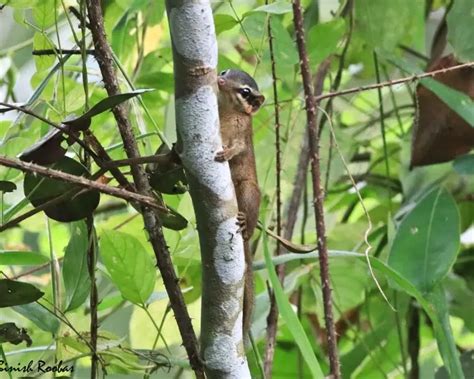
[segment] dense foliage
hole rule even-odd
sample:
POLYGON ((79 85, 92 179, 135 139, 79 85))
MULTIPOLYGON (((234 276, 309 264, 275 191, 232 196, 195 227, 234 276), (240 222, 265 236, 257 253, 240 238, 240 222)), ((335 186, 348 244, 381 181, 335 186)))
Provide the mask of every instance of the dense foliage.
MULTIPOLYGON (((459 378, 465 365, 465 378, 473 377, 474 305, 474 169, 474 155, 452 156, 450 161, 409 169, 413 154, 412 137, 413 126, 430 136, 433 119, 421 117, 416 94, 422 84, 448 105, 447 122, 457 117, 473 129, 474 93, 428 78, 349 94, 321 99, 319 115, 322 176, 334 309, 343 378, 404 378, 419 363, 419 378, 459 378)), ((96 269, 99 326, 98 353, 107 373, 143 376, 144 372, 161 377, 192 377, 191 371, 140 215, 124 200, 102 193, 91 191, 76 204, 66 200, 47 215, 40 212, 0 233, 0 328, 0 345, 11 368, 27 364, 30 360, 61 361, 73 367, 78 378, 89 374, 89 295, 91 283, 86 252, 94 245, 98 254, 96 269), (30 284, 19 288, 18 298, 9 298, 7 278, 30 284)), ((78 126, 77 133, 89 128, 114 160, 126 158, 115 120, 108 109, 129 98, 130 118, 143 157, 153 155, 160 145, 175 143, 173 63, 164 0, 103 1, 107 36, 113 50, 123 92, 130 94, 118 100, 108 97, 92 52, 93 46, 79 1, 37 0, 9 0, 0 12, 0 101, 25 107, 59 125, 85 114, 90 126, 78 126), (69 54, 58 49, 80 50, 82 54, 69 54)), ((307 47, 313 75, 321 64, 329 64, 322 94, 419 74, 443 55, 438 50, 454 54, 457 64, 474 61, 474 6, 472 1, 355 0, 353 8, 341 1, 304 1, 307 47)), ((268 100, 254 118, 254 138, 262 200, 260 219, 266 227, 275 228, 276 196, 274 105, 267 25, 270 21, 273 35, 281 127, 281 191, 284 228, 306 134, 305 113, 290 2, 282 0, 266 5, 260 0, 212 2, 219 48, 218 71, 234 67, 252 74, 268 100)), ((273 372, 275 378, 313 377, 307 363, 315 359, 327 373, 326 335, 320 287, 319 268, 315 253, 286 256, 286 277, 281 291, 275 290, 281 310, 273 372), (297 314, 303 329, 294 328, 297 314)), ((162 200, 176 212, 165 219, 165 235, 195 329, 199 333, 201 283, 199 245, 191 199, 182 189, 186 182, 180 174, 162 200)), ((2 225, 75 187, 0 165, 2 225)), ((269 255, 275 248, 275 240, 261 234, 254 238, 257 300, 252 331, 258 352, 247 354, 253 375, 259 376, 269 304, 268 285, 277 286, 269 255)), ((38 118, 0 106, 0 156, 14 158, 44 139, 52 127, 38 118)), ((98 171, 77 141, 62 139, 52 142, 58 155, 68 154, 55 167, 80 176, 98 171), (67 171, 72 159, 83 164, 67 171)), ((306 177, 292 242, 308 245, 316 244, 310 174, 306 177)), ((468 81, 474 89, 473 74, 453 79, 456 83, 468 81)), ((427 101, 424 112, 441 110, 427 101)), ((101 181, 118 187, 108 173, 101 181)), ((120 168, 130 178, 128 167, 120 168)))

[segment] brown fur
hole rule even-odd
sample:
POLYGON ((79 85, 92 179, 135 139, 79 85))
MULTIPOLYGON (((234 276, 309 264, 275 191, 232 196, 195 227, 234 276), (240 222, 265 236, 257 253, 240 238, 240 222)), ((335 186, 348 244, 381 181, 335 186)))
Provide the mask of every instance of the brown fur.
POLYGON ((252 96, 246 99, 239 95, 237 91, 245 81, 240 80, 239 75, 248 75, 244 73, 233 71, 231 78, 221 75, 218 82, 219 86, 219 111, 223 149, 215 155, 217 161, 229 161, 232 179, 235 189, 239 212, 238 219, 241 226, 241 230, 244 241, 244 249, 246 266, 243 311, 243 333, 246 338, 250 329, 254 300, 254 290, 252 266, 253 257, 249 245, 249 241, 257 224, 260 201, 260 191, 258 185, 256 166, 252 134, 252 114, 256 112, 264 101, 264 97, 258 92, 258 88, 252 88, 252 96))

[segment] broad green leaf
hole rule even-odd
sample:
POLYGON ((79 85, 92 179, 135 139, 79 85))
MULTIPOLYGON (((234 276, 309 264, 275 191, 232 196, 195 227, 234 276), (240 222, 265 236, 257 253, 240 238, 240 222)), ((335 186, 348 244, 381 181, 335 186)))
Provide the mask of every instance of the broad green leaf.
POLYGON ((156 272, 153 261, 140 242, 134 236, 116 231, 106 231, 102 233, 100 240, 100 254, 112 280, 119 290, 124 298, 137 305, 144 305, 147 301, 152 293, 155 285, 156 276, 156 272))
POLYGON ((471 0, 456 0, 448 14, 447 19, 447 29, 448 31, 447 38, 449 42, 454 49, 456 57, 462 61, 473 61, 474 59, 474 9, 474 2, 471 0))
POLYGON ((406 0, 357 0, 355 3, 355 26, 357 31, 371 47, 392 51, 401 40, 407 35, 413 39, 418 40, 423 34, 424 30, 417 30, 417 24, 424 21, 418 17, 422 14, 419 12, 423 5, 420 1, 406 0))
POLYGON ((389 255, 388 264, 413 284, 422 293, 430 292, 444 277, 454 263, 459 249, 460 231, 460 222, 459 213, 455 202, 451 195, 441 188, 436 188, 426 195, 405 218, 400 224, 389 255))
POLYGON ((474 154, 469 154, 467 155, 461 156, 455 159, 453 163, 453 167, 459 174, 466 175, 474 175, 474 154))
POLYGON ((0 279, 0 308, 5 307, 9 307, 17 305, 27 304, 35 301, 42 297, 44 293, 31 284, 7 279, 0 279))
POLYGON ((33 17, 37 27, 41 29, 41 30, 45 30, 54 24, 55 18, 55 6, 56 0, 41 0, 33 9, 33 17))
POLYGON ((116 307, 122 303, 125 303, 125 301, 122 296, 122 295, 117 292, 113 292, 117 294, 116 295, 112 294, 102 298, 98 306, 98 311, 103 311, 111 308, 115 308, 116 307))
POLYGON ((449 87, 431 78, 425 78, 420 80, 420 83, 435 94, 453 110, 457 113, 469 124, 474 128, 474 102, 468 95, 449 87))
POLYGON ((286 1, 276 1, 276 2, 266 5, 262 5, 247 13, 263 12, 273 14, 283 14, 287 13, 292 12, 292 6, 290 2, 286 1))
POLYGON ((84 114, 77 118, 72 119, 64 121, 64 124, 68 124, 71 125, 75 124, 80 123, 93 117, 106 111, 111 109, 117 105, 128 100, 132 98, 140 95, 147 92, 154 91, 154 89, 138 89, 138 90, 111 96, 104 99, 100 101, 96 104, 84 114))
POLYGON ((70 311, 82 305, 87 298, 90 290, 90 278, 88 270, 87 261, 89 242, 89 238, 85 222, 77 222, 71 225, 72 236, 66 248, 64 257, 62 273, 66 296, 65 311, 70 311))
POLYGON ((237 25, 238 25, 238 21, 235 18, 230 15, 224 14, 218 14, 214 16, 214 20, 216 35, 218 35, 223 32, 231 29, 237 25))
MULTIPOLYGON (((299 57, 297 52, 295 43, 293 38, 283 24, 280 17, 271 17, 270 21, 272 29, 274 55, 275 59, 277 76, 280 80, 288 82, 293 80, 291 73, 294 72, 296 65, 299 61, 299 57)), ((245 20, 251 23, 252 20, 257 22, 257 26, 262 22, 257 19, 263 14, 255 14, 245 20)), ((264 59, 270 61, 270 54, 269 49, 265 49, 263 53, 264 59)))
POLYGON ((313 64, 319 63, 329 56, 335 53, 339 43, 344 35, 346 28, 346 24, 343 18, 338 18, 326 23, 321 23, 317 24, 311 28, 307 36, 307 44, 310 62, 313 64))
POLYGON ((268 273, 278 306, 280 312, 285 321, 287 326, 300 350, 304 360, 305 360, 312 374, 313 378, 324 378, 324 375, 303 327, 298 317, 292 308, 283 290, 272 263, 268 245, 268 238, 264 233, 263 235, 265 260, 268 273))
POLYGON ((37 303, 31 303, 29 304, 21 305, 13 307, 13 310, 22 315, 31 321, 42 330, 52 333, 56 333, 60 325, 59 321, 53 314, 37 303))
POLYGON ((0 265, 19 265, 23 266, 34 265, 40 265, 48 262, 50 260, 43 255, 37 252, 15 251, 10 251, 0 250, 0 265))

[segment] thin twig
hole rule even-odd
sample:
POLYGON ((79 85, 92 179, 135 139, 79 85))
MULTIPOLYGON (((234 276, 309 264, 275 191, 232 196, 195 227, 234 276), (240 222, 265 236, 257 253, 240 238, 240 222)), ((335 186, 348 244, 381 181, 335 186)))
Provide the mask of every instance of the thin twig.
MULTIPOLYGON (((82 50, 72 49, 60 49, 54 48, 56 49, 43 49, 33 50, 31 55, 40 56, 50 55, 65 54, 78 55, 82 54, 82 50)), ((93 55, 95 54, 95 50, 93 49, 87 49, 85 52, 86 54, 93 55)))
MULTIPOLYGON (((271 16, 268 17, 267 24, 267 28, 271 65, 274 105, 275 129, 276 181, 276 224, 277 234, 281 235, 282 228, 281 219, 281 159, 280 136, 280 110, 277 86, 276 65, 275 61, 272 30, 271 25, 271 16)), ((274 294, 272 293, 270 300, 270 310, 267 319, 267 338, 265 350, 264 367, 265 378, 271 378, 271 374, 275 349, 278 320, 278 310, 274 294)), ((285 275, 285 265, 277 265, 276 269, 279 280, 283 282, 285 275)), ((277 242, 275 255, 278 256, 281 252, 281 246, 277 242)), ((269 0, 266 0, 267 5, 269 0)))
MULTIPOLYGON (((390 168, 388 154, 387 150, 386 131, 384 113, 384 106, 383 102, 382 89, 379 87, 377 90, 380 120, 381 133, 383 146, 384 158, 385 169, 387 177, 390 177, 390 168)), ((376 78, 377 82, 380 83, 380 73, 378 60, 377 53, 373 50, 373 56, 376 78)), ((389 205, 389 209, 390 215, 392 212, 392 194, 389 187, 387 193, 389 205)))
POLYGON ((368 85, 352 88, 347 89, 335 92, 331 92, 314 97, 318 102, 324 99, 341 96, 354 93, 386 87, 409 82, 414 82, 424 78, 431 77, 441 74, 469 67, 474 67, 474 62, 469 62, 457 65, 445 68, 423 73, 422 74, 412 75, 408 77, 397 79, 387 81, 368 85))
MULTIPOLYGON (((179 284, 179 280, 174 269, 169 250, 163 235, 162 224, 158 214, 152 209, 143 206, 141 211, 150 242, 153 248, 157 262, 176 320, 190 363, 198 379, 204 378, 203 364, 200 359, 197 338, 193 328, 179 284)), ((120 94, 119 84, 116 73, 112 65, 113 60, 113 54, 106 38, 103 15, 100 2, 92 0, 86 0, 91 32, 96 52, 96 58, 102 74, 105 88, 109 96, 120 94)), ((124 105, 118 105, 112 110, 120 132, 128 158, 136 158, 140 155, 135 137, 124 105)), ((131 169, 137 191, 142 195, 151 196, 152 192, 147 176, 143 168, 138 165, 132 165, 131 169)))
POLYGON ((420 317, 419 315, 420 311, 412 299, 412 301, 409 306, 408 315, 407 313, 408 321, 408 331, 407 340, 408 350, 410 358, 411 368, 409 375, 409 379, 419 379, 419 364, 418 360, 420 349, 420 317))
MULTIPOLYGON (((69 200, 85 192, 89 191, 89 189, 79 188, 73 188, 64 193, 36 207, 13 219, 4 224, 0 225, 0 232, 11 228, 17 225, 21 222, 35 215, 36 214, 64 201, 69 200)), ((104 174, 106 170, 102 169, 95 173, 91 176, 90 180, 95 181, 104 174)))
POLYGON ((327 334, 330 369, 331 373, 335 379, 341 379, 340 365, 337 348, 337 341, 333 316, 331 292, 326 233, 323 204, 324 196, 321 185, 320 159, 319 152, 319 141, 317 121, 317 113, 316 102, 311 85, 311 77, 308 58, 306 51, 302 12, 300 0, 292 0, 294 18, 293 16, 296 35, 296 39, 300 61, 300 66, 305 98, 309 144, 311 155, 311 168, 313 188, 313 200, 316 222, 317 242, 319 254, 320 270, 325 319, 327 334))
POLYGON ((14 168, 26 172, 32 172, 47 177, 75 184, 85 188, 96 190, 100 192, 132 202, 138 202, 146 206, 166 212, 165 208, 158 204, 154 198, 150 196, 146 196, 128 191, 128 190, 112 187, 101 183, 97 181, 93 181, 80 176, 76 176, 46 167, 41 166, 33 163, 25 162, 15 159, 0 156, 0 165, 7 167, 14 168))

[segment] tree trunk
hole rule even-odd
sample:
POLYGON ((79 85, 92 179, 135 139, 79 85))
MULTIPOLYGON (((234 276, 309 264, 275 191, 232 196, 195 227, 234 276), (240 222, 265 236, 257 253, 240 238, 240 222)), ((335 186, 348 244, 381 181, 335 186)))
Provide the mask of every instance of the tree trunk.
POLYGON ((205 363, 205 370, 209 378, 251 378, 243 347, 242 328, 242 310, 245 263, 242 237, 237 226, 237 202, 228 164, 214 161, 215 153, 223 148, 219 131, 219 120, 216 90, 217 45, 210 1, 166 0, 174 60, 177 133, 178 137, 177 150, 185 168, 195 211, 200 242, 202 266, 201 356, 205 363))

